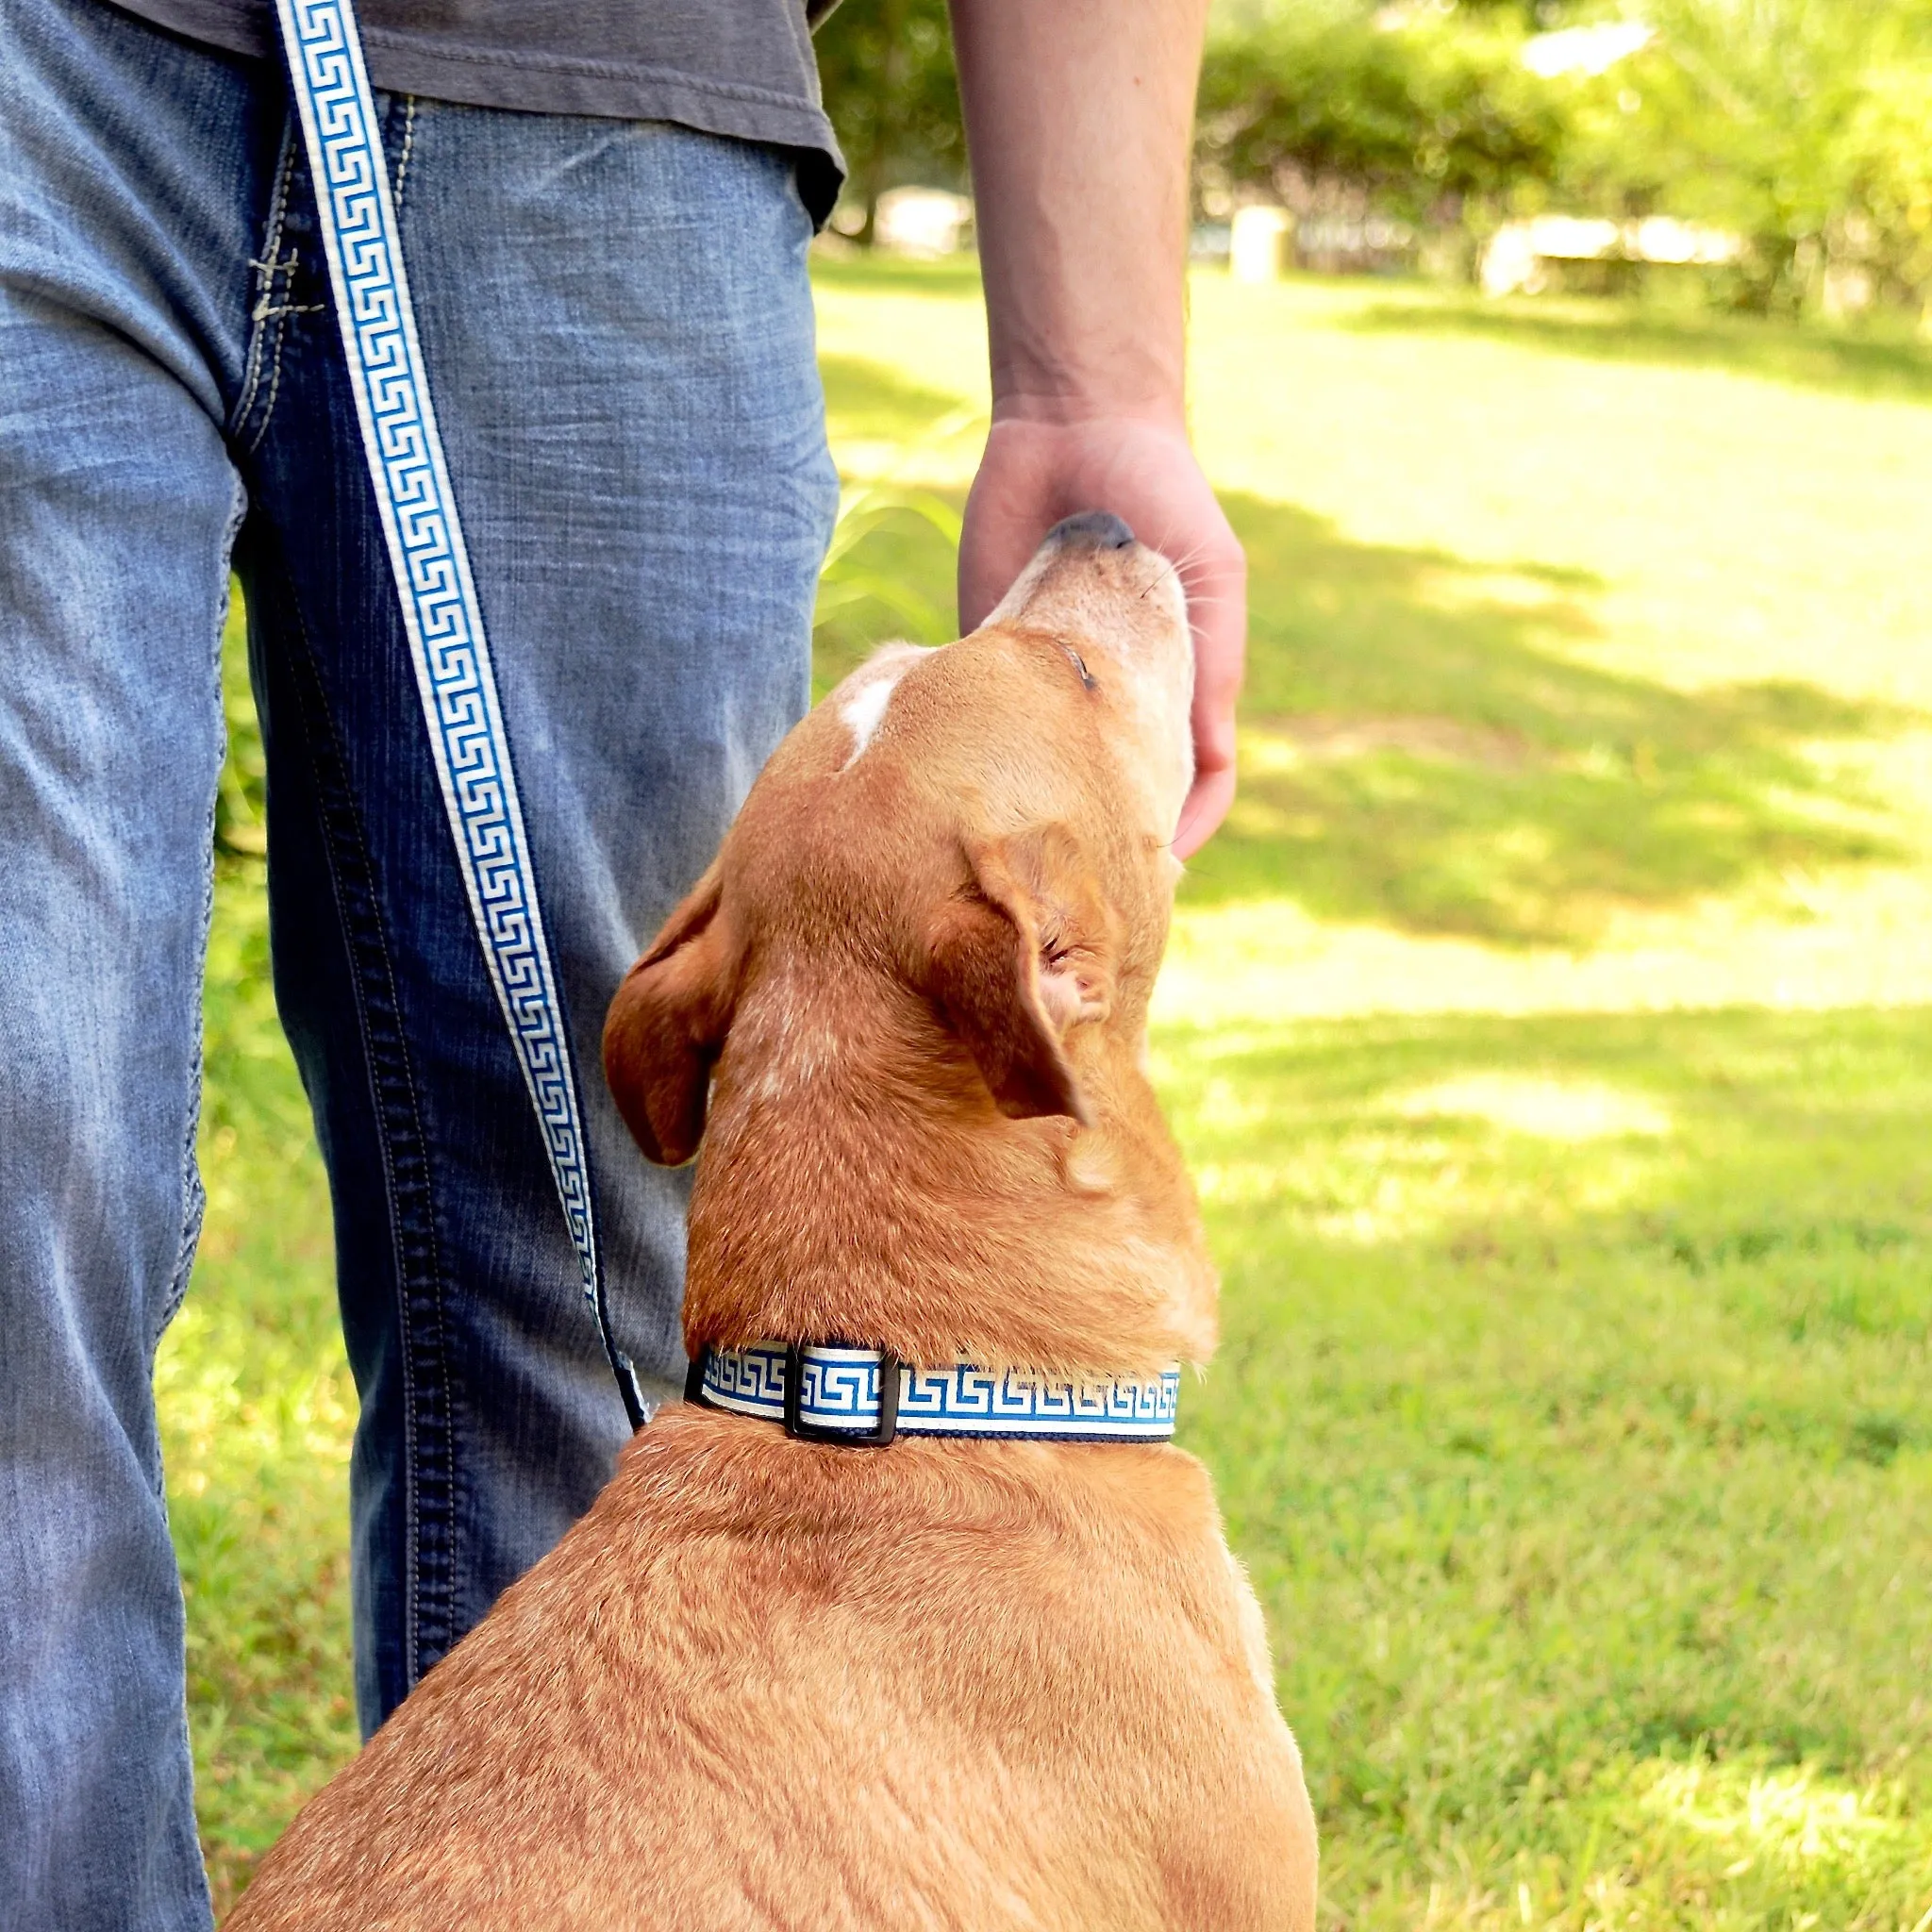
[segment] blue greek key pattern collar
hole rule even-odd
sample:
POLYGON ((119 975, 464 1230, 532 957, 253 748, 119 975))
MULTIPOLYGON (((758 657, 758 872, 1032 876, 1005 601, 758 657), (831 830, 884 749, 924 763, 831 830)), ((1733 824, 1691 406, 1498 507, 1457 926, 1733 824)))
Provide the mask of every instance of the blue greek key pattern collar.
POLYGON ((1180 1376, 1178 1365, 1141 1379, 1075 1381, 1022 1371, 991 1371, 961 1362, 946 1368, 915 1368, 879 1351, 831 1344, 792 1345, 765 1341, 739 1350, 708 1348, 691 1365, 686 1398, 706 1407, 781 1424, 795 1437, 856 1445, 883 1445, 899 1434, 1074 1441, 1166 1441, 1174 1434, 1180 1376))

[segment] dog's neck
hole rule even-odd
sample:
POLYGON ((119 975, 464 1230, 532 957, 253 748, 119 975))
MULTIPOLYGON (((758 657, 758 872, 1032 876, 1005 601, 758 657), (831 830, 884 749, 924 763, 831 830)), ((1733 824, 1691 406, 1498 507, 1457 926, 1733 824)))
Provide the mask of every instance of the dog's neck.
POLYGON ((1174 1359, 1204 1360, 1214 1343, 1215 1290, 1190 1184, 1131 1048, 1085 1055, 1091 1128, 1063 1117, 1011 1121, 995 1112, 969 1061, 890 992, 852 987, 807 1002, 775 994, 742 1010, 716 1078, 691 1204, 686 1344, 836 1340, 889 1348, 914 1364, 953 1361, 1106 1374, 1146 1373, 1174 1359))

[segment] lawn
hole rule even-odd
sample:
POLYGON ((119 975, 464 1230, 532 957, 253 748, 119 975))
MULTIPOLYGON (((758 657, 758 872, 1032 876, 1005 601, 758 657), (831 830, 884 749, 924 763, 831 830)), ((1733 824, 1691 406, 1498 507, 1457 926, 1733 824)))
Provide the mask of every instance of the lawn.
MULTIPOLYGON (((1495 307, 1382 282, 1243 288, 1204 274, 1193 292, 1197 440, 1251 554, 1254 612, 1242 802, 1189 877, 1158 1006, 1156 1069, 1198 1176, 1226 1288, 1224 1350, 1184 1409, 1270 1618, 1283 1707, 1302 1740, 1324 1838, 1324 1926, 1932 1928, 1932 357, 1907 344, 1557 304, 1495 307)), ((210 978, 207 1231, 193 1292, 163 1345, 160 1376, 174 1519, 190 1591, 192 1705, 206 1844, 225 1900, 305 1792, 350 1748, 342 1493, 354 1399, 331 1326, 326 1212, 300 1102, 265 992, 258 861, 224 858, 210 978)), ((861 537, 837 562, 819 641, 826 678, 891 631, 943 631, 951 566, 943 513, 961 500, 985 405, 975 282, 963 269, 823 263, 818 278, 832 431, 861 537)), ((242 782, 225 816, 232 845, 251 843, 242 782)))

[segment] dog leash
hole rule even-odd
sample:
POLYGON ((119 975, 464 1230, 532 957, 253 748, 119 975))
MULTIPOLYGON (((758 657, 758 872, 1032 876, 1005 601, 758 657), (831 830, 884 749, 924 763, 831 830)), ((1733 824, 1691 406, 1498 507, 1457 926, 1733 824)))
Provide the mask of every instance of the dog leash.
POLYGON ((365 457, 387 544, 437 773, 477 936, 531 1100, 592 1314, 634 1431, 650 1417, 635 1368, 615 1341, 602 1275, 577 1085, 479 606, 425 375, 399 242, 396 214, 351 0, 275 0, 280 28, 318 207, 325 252, 365 457))

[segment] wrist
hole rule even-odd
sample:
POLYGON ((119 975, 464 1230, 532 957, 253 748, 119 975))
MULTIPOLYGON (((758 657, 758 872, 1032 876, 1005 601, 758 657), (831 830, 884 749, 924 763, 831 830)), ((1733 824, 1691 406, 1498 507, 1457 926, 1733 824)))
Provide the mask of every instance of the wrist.
POLYGON ((1005 386, 995 379, 991 417, 992 427, 1025 425, 1044 429, 1078 429, 1101 424, 1132 426, 1186 440, 1188 434, 1184 401, 1177 388, 1172 391, 1123 389, 1101 385, 1005 386))
POLYGON ((1168 291, 1145 288, 1137 303, 1100 306, 1073 299, 1049 300, 1050 290, 1035 286, 1016 300, 1013 275, 989 273, 987 283, 993 418, 1065 426, 1105 420, 1141 422, 1184 431, 1185 342, 1177 288, 1172 304, 1160 299, 1168 291))

